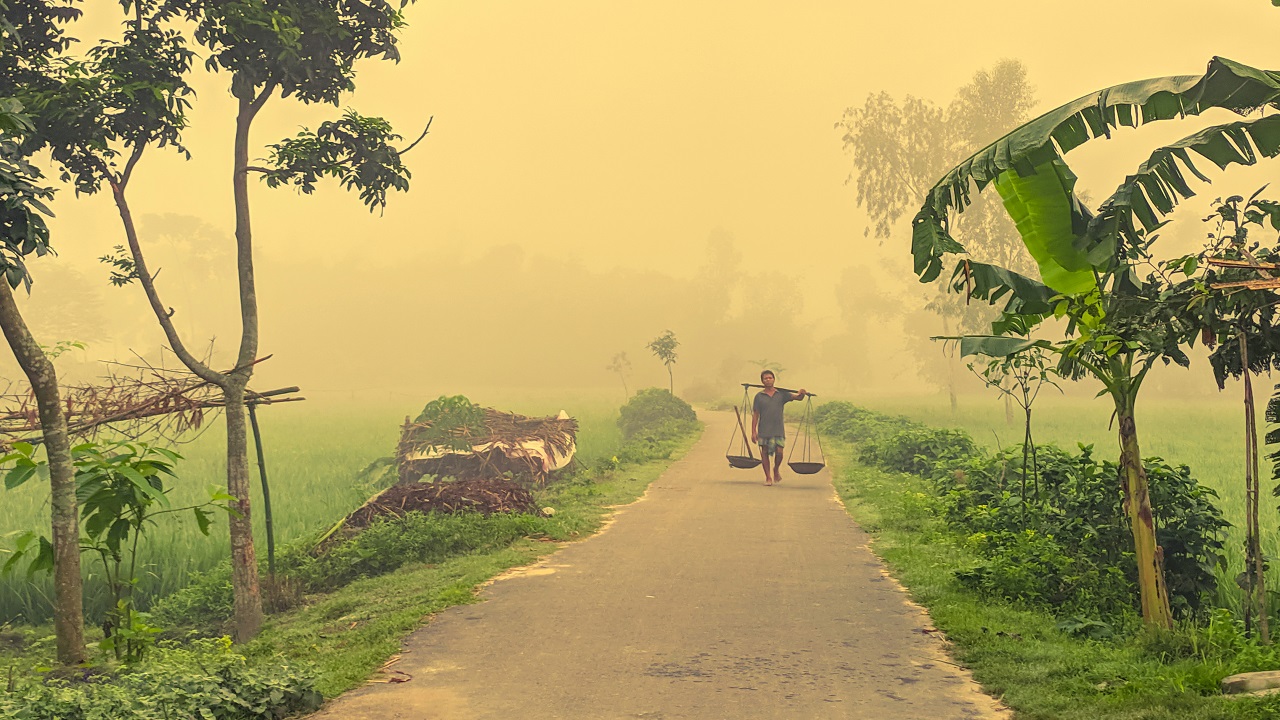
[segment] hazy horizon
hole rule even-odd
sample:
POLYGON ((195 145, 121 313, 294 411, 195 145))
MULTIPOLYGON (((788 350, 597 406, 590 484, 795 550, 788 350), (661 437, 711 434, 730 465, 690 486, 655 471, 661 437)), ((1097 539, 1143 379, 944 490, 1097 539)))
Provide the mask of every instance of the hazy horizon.
MULTIPOLYGON (((626 351, 634 371, 631 387, 666 384, 666 373, 644 345, 667 328, 681 339, 676 390, 704 393, 751 378, 764 359, 786 366, 788 383, 828 386, 844 394, 928 383, 915 358, 936 351, 921 334, 904 333, 903 317, 919 311, 926 290, 910 272, 907 217, 884 242, 864 236, 867 220, 846 180, 853 168, 833 124, 873 92, 921 96, 943 105, 978 71, 1008 57, 1026 64, 1039 113, 1108 84, 1158 75, 1199 74, 1215 53, 1267 67, 1264 46, 1238 29, 1276 22, 1275 9, 1260 0, 1230 0, 1231 25, 1195 23, 1195 2, 1083 3, 1058 11, 1009 2, 906 2, 885 10, 828 1, 785 9, 762 2, 602 4, 579 0, 549 4, 419 2, 407 8, 401 63, 365 63, 344 106, 389 118, 409 143, 433 116, 430 135, 405 158, 413 173, 410 193, 393 195, 384 214, 370 213, 333 183, 323 182, 313 196, 251 184, 264 357, 254 387, 294 384, 322 392, 381 388, 606 387, 618 382, 605 368, 615 353, 626 351), (1143 26, 1143 38, 1179 38, 1176 42, 1110 43, 1109 26, 1143 26)), ((193 159, 151 149, 137 170, 130 197, 162 295, 188 345, 230 352, 237 338, 229 187, 232 107, 225 76, 197 70, 191 80, 198 93, 186 138, 193 159)), ((80 198, 64 186, 53 203, 52 243, 60 255, 32 262, 36 286, 25 306, 42 343, 82 339, 91 345, 78 359, 156 357, 162 338, 138 287, 110 288, 98 257, 124 241, 109 194, 80 198)), ((1071 154, 1085 189, 1102 198, 1160 141, 1182 136, 1211 121, 1207 118, 1123 132, 1071 154)), ((1252 190, 1275 174, 1272 165, 1213 174, 1215 182, 1175 214, 1174 233, 1196 238, 1207 198, 1252 190)), ((275 98, 254 129, 255 150, 340 112, 275 98)), ((73 34, 88 42, 117 30, 119 4, 90 0, 73 34)), ((1187 385, 1213 389, 1208 369, 1201 363, 1187 385)))

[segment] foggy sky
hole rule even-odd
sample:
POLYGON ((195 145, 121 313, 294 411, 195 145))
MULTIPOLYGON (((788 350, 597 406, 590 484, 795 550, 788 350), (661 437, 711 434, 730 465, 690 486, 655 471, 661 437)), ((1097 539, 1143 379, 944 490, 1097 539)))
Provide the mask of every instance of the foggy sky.
MULTIPOLYGON (((1085 2, 802 2, 513 2, 419 2, 408 9, 400 64, 366 62, 345 105, 386 117, 411 140, 434 115, 430 136, 405 158, 413 173, 410 193, 393 196, 384 215, 372 214, 331 183, 309 197, 255 183, 252 194, 263 319, 262 353, 275 353, 254 385, 302 382, 324 387, 412 384, 454 392, 467 383, 608 385, 616 379, 602 369, 614 352, 627 350, 640 384, 665 384, 665 374, 642 345, 668 327, 684 341, 680 381, 722 382, 748 371, 747 359, 771 358, 798 372, 819 373, 823 342, 848 331, 860 273, 875 273, 875 293, 921 294, 910 272, 906 221, 894 240, 868 240, 847 177, 851 164, 833 127, 845 108, 880 90, 946 102, 976 71, 1008 56, 1026 63, 1041 112, 1106 85, 1153 76, 1200 73, 1215 53, 1261 67, 1280 67, 1264 29, 1280 27, 1280 12, 1265 0, 1085 2), (723 294, 714 308, 698 289, 704 280, 723 294)), ((157 284, 189 343, 200 348, 216 333, 224 352, 232 352, 235 289, 230 273, 232 102, 227 75, 193 74, 198 96, 186 138, 192 161, 152 149, 136 171, 130 197, 151 253, 170 258, 157 284), (193 262, 191 245, 158 238, 162 231, 225 244, 226 250, 193 262)), ((54 201, 53 244, 60 257, 32 263, 37 283, 49 264, 63 264, 99 287, 111 335, 94 344, 92 354, 152 353, 162 340, 137 288, 111 289, 96 258, 124 240, 109 195, 78 198, 65 188, 54 201)), ((1157 142, 1187 135, 1204 120, 1143 129, 1114 141, 1090 143, 1069 158, 1094 197, 1105 197, 1157 142)), ((260 147, 340 112, 276 98, 256 124, 254 142, 260 147)), ((849 353, 881 357, 903 349, 892 319, 871 321, 849 353)), ((1204 196, 1248 191, 1277 174, 1275 164, 1217 175, 1204 196)), ((77 34, 88 41, 117 27, 118 2, 90 0, 77 34)), ((39 290, 25 305, 40 316, 39 290)), ((1191 205, 1177 217, 1198 215, 1202 206, 1191 205)))

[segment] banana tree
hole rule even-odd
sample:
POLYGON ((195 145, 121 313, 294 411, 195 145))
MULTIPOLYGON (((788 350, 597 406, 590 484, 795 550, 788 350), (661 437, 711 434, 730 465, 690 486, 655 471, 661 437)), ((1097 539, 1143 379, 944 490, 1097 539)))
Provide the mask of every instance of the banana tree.
POLYGON ((1004 316, 993 325, 993 336, 961 342, 962 353, 1002 356, 1040 342, 1060 355, 1063 373, 1075 377, 1093 376, 1114 402, 1119 427, 1121 486, 1134 540, 1143 618, 1150 625, 1170 628, 1172 621, 1135 418, 1136 401, 1144 378, 1156 361, 1186 363, 1181 346, 1194 342, 1195 334, 1170 304, 1170 285, 1161 276, 1151 250, 1159 231, 1176 204, 1194 194, 1187 176, 1209 181, 1193 156, 1224 169, 1233 164, 1248 165, 1280 154, 1280 115, 1260 116, 1258 109, 1280 106, 1280 75, 1215 56, 1203 75, 1156 78, 1107 87, 1050 111, 988 145, 944 175, 929 192, 913 222, 912 249, 915 271, 923 283, 937 279, 951 256, 964 256, 966 247, 951 234, 951 212, 964 212, 973 194, 994 185, 1038 267, 1042 282, 1003 268, 957 257, 949 284, 952 289, 994 303, 1004 300, 1004 316), (1247 119, 1206 128, 1157 150, 1092 213, 1075 193, 1076 177, 1065 160, 1066 153, 1091 140, 1110 137, 1115 129, 1196 116, 1215 107, 1230 110, 1247 119), (1052 315, 1067 320, 1067 340, 1055 343, 1031 340, 1028 333, 1052 315))

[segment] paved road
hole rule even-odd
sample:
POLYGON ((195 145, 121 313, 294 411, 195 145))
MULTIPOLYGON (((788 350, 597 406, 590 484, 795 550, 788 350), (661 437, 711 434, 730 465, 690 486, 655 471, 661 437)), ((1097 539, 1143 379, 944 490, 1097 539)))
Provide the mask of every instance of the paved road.
POLYGON ((408 683, 368 685, 332 702, 316 718, 446 720, 498 719, 545 720, 780 718, 805 720, 822 718, 929 719, 1008 717, 962 671, 947 661, 924 613, 910 603, 866 546, 867 536, 852 522, 836 498, 827 471, 809 477, 786 473, 782 485, 765 488, 761 470, 730 470, 722 454, 735 421, 730 413, 700 413, 708 430, 691 452, 653 483, 644 499, 622 510, 604 533, 559 551, 544 562, 488 586, 482 603, 447 610, 409 638, 396 669, 413 677, 408 683))

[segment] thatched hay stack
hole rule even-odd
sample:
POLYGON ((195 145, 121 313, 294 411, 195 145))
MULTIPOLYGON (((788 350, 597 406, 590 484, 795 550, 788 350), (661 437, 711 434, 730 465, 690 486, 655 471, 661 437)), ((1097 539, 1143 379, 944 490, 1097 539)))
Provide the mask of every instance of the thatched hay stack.
POLYGON ((415 482, 427 475, 460 478, 491 478, 508 476, 522 484, 537 485, 544 483, 549 473, 568 465, 576 450, 577 421, 563 412, 558 417, 530 417, 483 408, 483 420, 477 414, 468 421, 459 421, 456 417, 435 419, 421 416, 415 421, 406 420, 397 449, 396 460, 400 482, 415 482))

